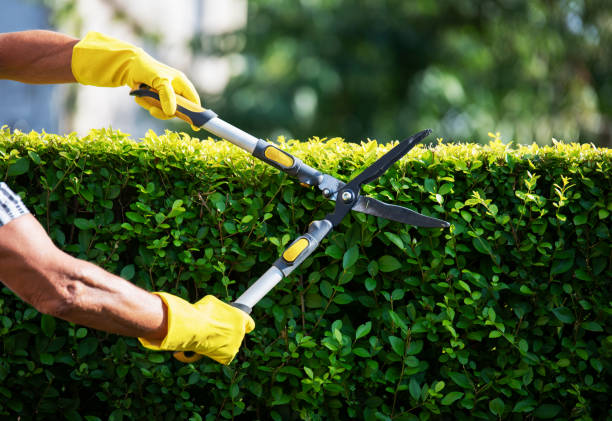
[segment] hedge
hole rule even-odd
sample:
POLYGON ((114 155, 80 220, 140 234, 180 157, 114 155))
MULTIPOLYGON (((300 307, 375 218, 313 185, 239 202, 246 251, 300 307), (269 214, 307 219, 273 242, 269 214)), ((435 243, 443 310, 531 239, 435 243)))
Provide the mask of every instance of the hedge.
MULTIPOLYGON (((41 315, 4 288, 0 295, 0 414, 1 418, 91 420, 152 419, 175 420, 257 419, 290 420, 566 419, 599 420, 612 417, 610 373, 612 350, 611 306, 612 246, 609 229, 612 209, 612 151, 582 144, 556 142, 550 147, 507 145, 496 139, 488 145, 446 144, 416 148, 366 191, 371 195, 451 222, 451 229, 420 229, 354 212, 291 277, 285 280, 253 310, 257 328, 247 338, 236 360, 227 368, 207 359, 188 365, 174 360, 170 354, 144 350, 135 339, 106 334, 41 315)), ((314 192, 225 142, 193 139, 182 133, 150 134, 139 143, 119 131, 98 130, 83 138, 0 129, 0 177, 18 192, 58 245, 71 254, 96 263, 149 290, 166 290, 193 301, 210 292, 227 301, 234 299, 273 262, 288 243, 304 231, 311 220, 323 218, 334 206, 314 192)), ((373 141, 351 144, 338 139, 313 139, 303 143, 281 139, 282 146, 316 168, 346 180, 391 148, 373 141)))

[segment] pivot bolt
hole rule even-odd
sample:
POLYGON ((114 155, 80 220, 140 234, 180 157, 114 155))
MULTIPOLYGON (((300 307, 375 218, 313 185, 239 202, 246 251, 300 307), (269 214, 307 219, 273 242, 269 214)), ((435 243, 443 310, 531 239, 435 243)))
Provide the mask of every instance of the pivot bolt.
POLYGON ((330 189, 326 188, 325 187, 322 191, 322 192, 324 196, 324 197, 329 198, 331 196, 331 192, 330 189))
POLYGON ((342 191, 341 197, 342 201, 347 204, 352 202, 354 198, 354 196, 352 192, 350 191, 344 191, 343 193, 342 191))

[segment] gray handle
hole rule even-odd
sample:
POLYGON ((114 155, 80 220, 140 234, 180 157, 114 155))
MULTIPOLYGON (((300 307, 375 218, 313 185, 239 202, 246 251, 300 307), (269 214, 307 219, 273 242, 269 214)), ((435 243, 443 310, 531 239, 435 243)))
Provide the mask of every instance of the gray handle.
POLYGON ((272 266, 232 304, 236 307, 244 311, 245 308, 250 309, 258 302, 283 279, 283 275, 281 271, 274 266, 272 266))
POLYGON ((321 221, 314 221, 310 225, 307 233, 301 236, 291 243, 279 259, 254 283, 239 297, 235 301, 232 305, 248 313, 257 303, 285 277, 287 276, 301 264, 318 246, 323 238, 331 231, 333 227, 331 222, 326 219, 321 221))
POLYGON ((217 117, 211 119, 205 124, 202 127, 211 133, 221 138, 229 141, 235 145, 247 151, 252 154, 259 140, 253 136, 230 124, 217 117))
POLYGON ((252 307, 236 302, 234 302, 230 304, 230 305, 240 310, 241 310, 247 314, 250 314, 252 311, 252 307))

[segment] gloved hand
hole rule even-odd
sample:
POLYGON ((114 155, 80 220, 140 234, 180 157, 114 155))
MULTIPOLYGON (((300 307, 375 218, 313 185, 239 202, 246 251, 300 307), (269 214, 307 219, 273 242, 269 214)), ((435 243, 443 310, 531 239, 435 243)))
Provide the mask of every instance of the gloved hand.
POLYGON ((227 365, 232 361, 238 351, 245 334, 251 332, 255 326, 253 319, 246 313, 223 302, 211 295, 206 296, 194 305, 174 295, 162 292, 154 292, 161 297, 167 307, 168 317, 167 335, 163 340, 154 342, 143 338, 138 338, 142 345, 149 349, 155 350, 178 351, 191 351, 208 356, 218 362, 227 365))
POLYGON ((176 113, 176 93, 200 105, 200 99, 193 85, 184 74, 155 60, 140 48, 97 32, 90 32, 74 46, 72 56, 72 72, 76 80, 82 84, 104 87, 115 87, 127 85, 132 88, 136 88, 142 83, 149 85, 159 92, 161 109, 148 103, 141 98, 136 97, 136 102, 150 112, 152 116, 161 119, 169 119, 176 113))

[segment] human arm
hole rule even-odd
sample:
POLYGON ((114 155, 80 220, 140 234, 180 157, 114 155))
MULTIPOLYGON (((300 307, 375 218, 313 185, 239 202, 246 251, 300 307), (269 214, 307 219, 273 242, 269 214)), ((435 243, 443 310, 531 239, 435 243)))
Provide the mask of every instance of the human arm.
POLYGON ((0 280, 18 296, 41 312, 78 324, 121 335, 137 337, 146 348, 161 351, 193 351, 211 358, 223 364, 229 364, 237 353, 245 334, 253 330, 256 324, 247 314, 209 295, 194 304, 168 293, 150 293, 123 279, 93 264, 70 256, 55 246, 39 222, 30 214, 25 214, 0 227, 0 280))
POLYGON ((0 228, 0 280, 21 298, 42 312, 79 324, 113 333, 127 336, 148 338, 153 341, 162 339, 166 336, 167 318, 167 311, 161 298, 144 290, 125 280, 108 272, 93 264, 75 258, 63 252, 55 246, 38 221, 30 214, 25 214, 0 228))
POLYGON ((0 280, 21 298, 42 312, 71 322, 101 330, 126 336, 138 337, 144 346, 152 350, 192 351, 205 355, 223 364, 229 364, 237 353, 245 334, 253 330, 254 322, 247 314, 209 295, 194 304, 168 293, 150 293, 119 277, 114 275, 95 265, 68 255, 55 246, 38 221, 30 214, 25 214, 0 227, 0 280))
POLYGON ((38 84, 61 83, 76 82, 71 69, 71 60, 74 45, 78 43, 78 39, 59 33, 43 30, 26 31, 7 33, 0 33, 0 79, 8 79, 26 83, 38 84))
POLYGON ((37 30, 11 33, 0 33, 0 79, 9 79, 27 83, 54 83, 77 82, 82 84, 103 87, 116 87, 123 86, 136 87, 141 84, 149 85, 159 91, 161 107, 153 106, 140 98, 136 98, 136 102, 145 108, 155 117, 161 119, 171 118, 176 113, 176 94, 180 95, 200 105, 200 99, 194 86, 183 73, 155 60, 140 48, 97 32, 90 32, 80 40, 56 32, 37 30))

